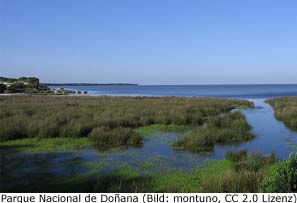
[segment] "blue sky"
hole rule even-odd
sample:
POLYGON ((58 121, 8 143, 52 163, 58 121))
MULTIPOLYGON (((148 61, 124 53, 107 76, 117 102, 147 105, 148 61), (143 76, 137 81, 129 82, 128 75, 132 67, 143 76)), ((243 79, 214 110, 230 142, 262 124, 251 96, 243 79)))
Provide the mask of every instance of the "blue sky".
POLYGON ((41 0, 0 0, 0 75, 9 77, 30 76, 39 76, 43 82, 126 82, 144 84, 200 84, 297 83, 297 0, 248 0, 244 1, 234 0, 41 0))

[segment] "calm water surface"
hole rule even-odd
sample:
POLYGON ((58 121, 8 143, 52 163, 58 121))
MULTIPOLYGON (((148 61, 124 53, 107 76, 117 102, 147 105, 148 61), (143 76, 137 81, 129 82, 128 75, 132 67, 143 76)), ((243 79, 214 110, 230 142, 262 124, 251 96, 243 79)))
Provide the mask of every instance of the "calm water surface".
POLYGON ((297 143, 297 133, 291 131, 281 122, 276 120, 274 116, 274 111, 271 106, 265 103, 263 99, 252 99, 255 103, 256 107, 253 109, 240 110, 243 112, 251 126, 253 127, 253 131, 256 135, 255 139, 244 143, 232 145, 216 145, 214 151, 212 152, 201 154, 193 153, 185 151, 176 151, 171 146, 171 142, 178 136, 174 133, 167 133, 157 132, 150 136, 147 136, 143 147, 139 148, 131 148, 113 151, 107 151, 104 156, 98 156, 98 150, 90 149, 81 154, 84 158, 113 163, 109 166, 115 166, 121 163, 127 163, 135 167, 141 168, 147 163, 152 163, 158 166, 158 169, 177 168, 182 168, 191 169, 204 164, 205 160, 214 159, 222 159, 227 151, 245 149, 250 152, 261 152, 265 154, 274 152, 281 158, 287 158, 289 154, 295 150, 290 146, 292 141, 297 143))
MULTIPOLYGON (((132 85, 110 85, 88 86, 62 86, 67 89, 87 91, 89 95, 102 95, 125 96, 212 96, 246 98, 266 98, 280 96, 292 96, 297 95, 297 84, 292 85, 138 85, 140 86, 132 85)), ((55 88, 59 88, 59 86, 49 86, 55 88)))
POLYGON ((71 89, 87 90, 89 95, 144 96, 210 96, 240 98, 249 99, 255 103, 255 109, 249 109, 241 110, 246 117, 256 135, 255 139, 244 143, 232 145, 216 145, 213 152, 201 154, 193 153, 185 151, 176 151, 171 146, 172 141, 176 139, 178 135, 172 131, 172 133, 156 132, 152 135, 146 136, 144 144, 141 148, 137 148, 131 147, 124 149, 101 152, 95 149, 88 149, 76 155, 83 159, 107 163, 107 171, 111 168, 115 168, 125 163, 137 168, 151 167, 157 170, 172 168, 181 168, 190 170, 196 167, 204 164, 206 160, 215 159, 222 159, 227 151, 245 149, 251 152, 261 152, 266 154, 274 152, 281 158, 287 158, 290 153, 296 150, 291 146, 292 142, 297 142, 297 133, 291 131, 281 122, 276 120, 274 116, 274 111, 271 106, 265 103, 265 99, 278 96, 290 96, 297 95, 297 85, 206 85, 204 86, 79 86, 63 87, 71 89))

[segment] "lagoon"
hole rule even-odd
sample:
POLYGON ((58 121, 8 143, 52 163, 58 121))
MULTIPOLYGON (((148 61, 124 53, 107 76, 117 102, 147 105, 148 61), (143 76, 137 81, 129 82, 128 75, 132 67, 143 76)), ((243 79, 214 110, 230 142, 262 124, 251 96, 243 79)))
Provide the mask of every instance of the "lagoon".
POLYGON ((113 149, 101 151, 97 149, 91 148, 86 149, 77 154, 76 155, 82 159, 96 161, 105 164, 103 168, 107 171, 118 168, 124 165, 129 165, 140 170, 144 168, 150 170, 164 171, 175 168, 176 169, 184 169, 190 171, 194 170, 198 166, 204 165, 206 160, 218 160, 223 159, 228 151, 238 151, 244 149, 251 153, 255 153, 260 152, 266 154, 273 152, 280 158, 285 159, 289 156, 289 154, 296 151, 293 143, 297 143, 297 133, 290 130, 280 121, 276 120, 273 108, 262 99, 249 99, 255 103, 255 108, 239 110, 246 116, 247 120, 252 127, 252 131, 256 136, 256 138, 250 141, 239 143, 241 144, 221 145, 215 145, 214 150, 210 152, 198 153, 194 153, 186 151, 173 150, 171 143, 180 135, 175 132, 166 132, 156 131, 145 137, 144 143, 142 147, 127 147, 115 150, 113 149))
MULTIPOLYGON (((175 157, 176 155, 185 154, 186 157, 191 157, 191 159, 203 161, 206 159, 222 159, 226 151, 233 150, 246 149, 251 152, 259 152, 268 153, 275 152, 280 158, 286 158, 293 151, 295 151, 294 142, 296 143, 297 139, 297 133, 287 128, 283 122, 277 120, 274 115, 274 109, 264 101, 269 98, 284 96, 297 96, 297 84, 286 84, 282 85, 274 84, 270 85, 265 85, 140 85, 136 86, 126 85, 111 85, 89 86, 65 86, 64 88, 87 90, 90 96, 108 95, 117 96, 200 96, 225 97, 246 99, 255 102, 255 108, 242 110, 252 128, 254 133, 257 137, 253 140, 244 143, 233 145, 223 145, 225 146, 216 145, 214 152, 209 154, 197 155, 189 155, 192 153, 178 152, 172 150, 169 142, 163 140, 155 141, 152 135, 145 143, 144 147, 139 150, 152 155, 155 150, 161 156, 175 157), (149 145, 153 145, 155 148, 151 149, 149 145), (155 143, 156 144, 150 144, 150 142, 155 143)), ((160 137, 167 137, 175 140, 174 133, 168 133, 160 137)), ((131 151, 139 153, 138 149, 128 149, 127 152, 131 151)), ((181 160, 187 160, 187 158, 177 157, 181 160)))
POLYGON ((200 96, 223 97, 248 98, 267 98, 283 96, 297 96, 297 84, 286 84, 284 85, 273 84, 269 85, 137 85, 100 85, 96 86, 92 85, 88 86, 48 86, 54 88, 62 88, 74 90, 88 91, 88 94, 94 96, 106 95, 115 96, 200 96))
MULTIPOLYGON (((256 135, 255 139, 237 144, 221 145, 216 144, 213 151, 198 153, 182 150, 176 150, 172 147, 172 143, 180 136, 183 136, 181 132, 155 130, 145 136, 143 145, 140 147, 129 146, 116 149, 100 149, 91 147, 65 152, 62 151, 23 153, 8 154, 7 158, 2 158, 2 163, 6 163, 7 169, 4 177, 8 180, 13 180, 11 185, 7 183, 6 187, 9 192, 11 187, 13 191, 27 191, 14 177, 22 177, 28 179, 28 183, 38 182, 41 178, 44 182, 52 181, 52 190, 45 186, 28 188, 29 191, 44 191, 44 187, 48 191, 55 191, 58 181, 61 177, 65 177, 60 185, 67 184, 69 179, 78 178, 78 184, 83 184, 81 180, 81 176, 89 178, 88 181, 93 181, 93 177, 99 178, 99 181, 108 182, 108 178, 114 178, 119 181, 127 181, 124 177, 128 174, 133 177, 133 173, 143 172, 144 177, 141 181, 147 182, 146 175, 151 174, 165 174, 172 173, 177 177, 182 177, 185 182, 191 177, 185 176, 182 172, 173 170, 181 170, 189 174, 193 174, 197 168, 205 165, 210 160, 222 160, 227 152, 232 151, 237 151, 244 149, 251 153, 260 152, 266 154, 273 152, 280 158, 286 159, 290 153, 297 151, 293 144, 297 142, 297 133, 290 130, 281 122, 275 118, 273 109, 269 104, 265 103, 266 99, 271 97, 297 95, 297 85, 241 85, 237 86, 144 86, 120 86, 116 88, 113 86, 95 86, 90 87, 86 86, 80 86, 81 90, 87 90, 91 96, 107 95, 126 96, 200 96, 226 97, 246 99, 254 102, 256 108, 240 109, 235 109, 235 111, 241 111, 245 116, 248 122, 252 127, 252 132, 256 135), (120 170, 125 175, 113 177, 110 171, 120 170), (18 167, 11 171, 15 164, 18 167), (20 187, 15 186, 16 182, 20 187)), ((82 188, 72 187, 69 191, 81 191, 82 188)), ((105 191, 105 187, 100 189, 100 185, 97 185, 99 191, 105 191)), ((122 191, 119 189, 115 188, 111 191, 122 191)), ((185 191, 191 191, 190 188, 184 188, 185 191)), ((156 191, 163 191, 157 187, 156 191)), ((91 188, 86 188, 87 192, 91 188)))

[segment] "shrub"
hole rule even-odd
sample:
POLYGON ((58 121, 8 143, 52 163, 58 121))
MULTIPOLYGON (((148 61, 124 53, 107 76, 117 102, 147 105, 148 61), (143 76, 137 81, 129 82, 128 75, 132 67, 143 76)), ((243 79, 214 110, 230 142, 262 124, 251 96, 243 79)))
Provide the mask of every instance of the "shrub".
POLYGON ((6 85, 0 83, 0 93, 4 93, 6 89, 6 85))
POLYGON ((18 93, 24 91, 25 87, 24 83, 20 82, 14 82, 16 83, 12 83, 9 87, 8 85, 7 90, 12 92, 13 93, 18 93))
POLYGON ((291 154, 288 160, 285 161, 281 166, 277 172, 273 176, 266 179, 262 185, 262 191, 267 192, 287 193, 289 192, 290 193, 297 192, 297 154, 291 154))

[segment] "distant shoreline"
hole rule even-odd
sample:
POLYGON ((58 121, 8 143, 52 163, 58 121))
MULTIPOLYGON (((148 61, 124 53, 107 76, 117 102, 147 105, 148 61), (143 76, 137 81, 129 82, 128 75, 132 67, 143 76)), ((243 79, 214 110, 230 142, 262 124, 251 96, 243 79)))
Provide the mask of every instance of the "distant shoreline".
POLYGON ((126 85, 133 86, 138 86, 138 84, 124 83, 43 83, 44 85, 51 86, 128 86, 126 85))

